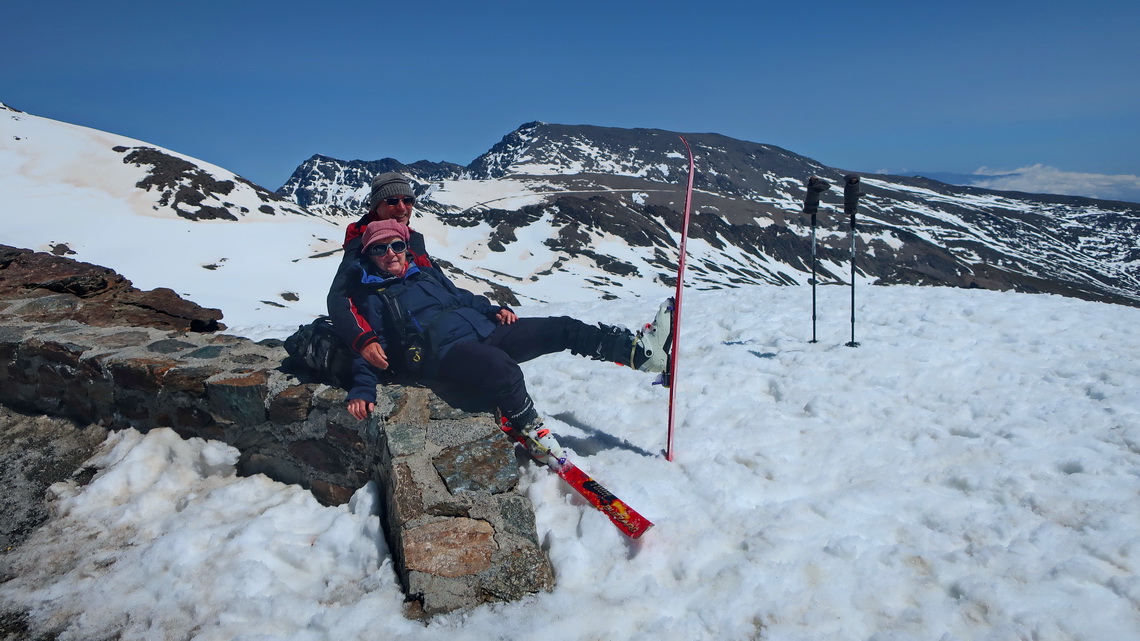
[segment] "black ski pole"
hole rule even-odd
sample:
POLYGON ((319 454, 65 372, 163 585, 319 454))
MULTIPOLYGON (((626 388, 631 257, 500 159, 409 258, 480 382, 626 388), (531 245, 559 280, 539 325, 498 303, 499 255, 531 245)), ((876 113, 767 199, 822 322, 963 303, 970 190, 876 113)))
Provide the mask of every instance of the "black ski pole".
POLYGON ((858 175, 853 174, 845 176, 844 199, 844 212, 850 216, 850 221, 851 281, 851 340, 845 346, 858 347, 859 343, 855 341, 855 280, 856 276, 855 253, 856 212, 860 194, 860 179, 858 175))
POLYGON ((816 176, 811 176, 806 183, 806 193, 803 205, 803 213, 811 215, 811 259, 812 275, 811 279, 812 303, 812 338, 810 343, 816 343, 816 321, 817 317, 816 308, 817 255, 816 242, 816 236, 817 216, 820 194, 830 188, 830 182, 816 176))

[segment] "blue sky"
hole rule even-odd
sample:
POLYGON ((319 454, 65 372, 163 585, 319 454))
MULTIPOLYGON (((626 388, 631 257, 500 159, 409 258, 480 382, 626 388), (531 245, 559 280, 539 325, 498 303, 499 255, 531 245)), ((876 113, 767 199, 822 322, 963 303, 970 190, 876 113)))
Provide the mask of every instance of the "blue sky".
POLYGON ((1140 4, 1119 2, 739 2, 373 2, 68 2, 10 3, 3 9, 4 59, 0 64, 0 102, 39 115, 139 138, 225 167, 271 189, 279 188, 297 165, 316 152, 343 159, 444 160, 467 164, 525 121, 709 132, 776 145, 843 169, 864 172, 1011 170, 1036 165, 1079 174, 1140 175, 1140 4))

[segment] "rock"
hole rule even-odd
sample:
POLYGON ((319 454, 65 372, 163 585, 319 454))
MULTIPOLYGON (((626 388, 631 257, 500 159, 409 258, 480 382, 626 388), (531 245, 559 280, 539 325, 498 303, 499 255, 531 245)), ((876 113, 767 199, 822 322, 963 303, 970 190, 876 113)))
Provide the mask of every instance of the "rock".
POLYGON ((451 578, 476 574, 490 567, 491 557, 496 548, 493 528, 485 521, 463 518, 452 518, 445 520, 426 524, 405 532, 404 556, 406 569, 451 578))
POLYGON ((492 494, 499 494, 510 490, 517 484, 519 476, 513 462, 513 446, 500 434, 493 434, 485 438, 459 446, 449 448, 433 459, 433 465, 451 493, 483 491, 492 494))
POLYGON ((0 245, 0 299, 30 299, 21 315, 36 322, 55 323, 65 320, 74 320, 93 326, 129 326, 201 332, 211 332, 223 329, 221 310, 205 308, 183 299, 167 287, 144 292, 134 287, 129 280, 110 269, 52 254, 0 245))

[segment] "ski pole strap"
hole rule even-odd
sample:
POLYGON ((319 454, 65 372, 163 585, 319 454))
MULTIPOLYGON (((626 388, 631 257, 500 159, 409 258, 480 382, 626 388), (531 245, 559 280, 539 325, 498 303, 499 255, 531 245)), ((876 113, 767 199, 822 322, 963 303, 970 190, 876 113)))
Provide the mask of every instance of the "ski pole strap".
POLYGON ((860 187, 861 180, 858 175, 852 174, 845 177, 844 198, 844 212, 850 216, 850 224, 853 230, 856 224, 856 212, 859 198, 861 194, 860 187))
POLYGON ((830 188, 830 183, 826 180, 817 176, 810 176, 806 182, 806 193, 803 205, 803 212, 806 214, 812 214, 812 224, 815 225, 815 216, 818 211, 820 194, 830 188))

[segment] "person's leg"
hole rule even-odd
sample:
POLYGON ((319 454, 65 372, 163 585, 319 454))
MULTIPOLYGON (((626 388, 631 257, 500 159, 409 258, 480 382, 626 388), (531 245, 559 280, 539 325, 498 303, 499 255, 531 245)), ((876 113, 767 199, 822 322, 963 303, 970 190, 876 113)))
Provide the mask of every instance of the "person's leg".
POLYGON ((601 324, 589 325, 571 317, 519 318, 514 324, 498 326, 484 342, 500 348, 518 362, 525 362, 542 355, 570 350, 574 354, 630 366, 643 371, 662 372, 666 364, 670 335, 670 319, 668 308, 663 304, 653 323, 636 334, 625 328, 601 324))
POLYGON ((525 362, 542 355, 565 351, 586 356, 595 356, 602 337, 602 328, 590 325, 568 316, 554 317, 520 318, 514 323, 497 327, 483 343, 500 348, 518 362, 525 362))
POLYGON ((551 466, 558 466, 566 460, 566 455, 551 432, 543 426, 543 422, 526 390, 523 374, 516 361, 500 348, 471 340, 453 346, 441 361, 437 379, 458 383, 481 393, 496 406, 507 420, 512 433, 522 437, 529 452, 538 461, 551 466))
POLYGON ((516 414, 531 405, 521 368, 507 353, 497 347, 476 341, 469 341, 454 345, 441 360, 436 378, 468 387, 486 398, 507 415, 516 414))

